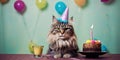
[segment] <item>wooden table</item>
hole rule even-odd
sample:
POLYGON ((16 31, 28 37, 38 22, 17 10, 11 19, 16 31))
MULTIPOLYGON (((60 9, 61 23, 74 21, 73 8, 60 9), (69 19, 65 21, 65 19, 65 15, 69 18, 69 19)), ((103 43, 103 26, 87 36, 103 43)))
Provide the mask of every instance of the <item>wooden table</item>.
POLYGON ((100 58, 87 58, 83 55, 78 56, 80 57, 74 58, 61 58, 55 59, 51 56, 47 55, 43 55, 42 57, 36 58, 31 54, 0 54, 0 60, 120 60, 120 54, 105 54, 98 57, 100 58))

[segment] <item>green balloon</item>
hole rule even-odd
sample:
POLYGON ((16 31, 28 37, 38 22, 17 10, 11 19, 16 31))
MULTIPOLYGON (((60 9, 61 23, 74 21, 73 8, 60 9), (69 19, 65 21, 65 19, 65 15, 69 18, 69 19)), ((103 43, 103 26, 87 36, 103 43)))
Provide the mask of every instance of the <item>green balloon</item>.
POLYGON ((45 0, 36 0, 36 5, 39 9, 43 10, 44 9, 47 7, 47 1, 45 0))

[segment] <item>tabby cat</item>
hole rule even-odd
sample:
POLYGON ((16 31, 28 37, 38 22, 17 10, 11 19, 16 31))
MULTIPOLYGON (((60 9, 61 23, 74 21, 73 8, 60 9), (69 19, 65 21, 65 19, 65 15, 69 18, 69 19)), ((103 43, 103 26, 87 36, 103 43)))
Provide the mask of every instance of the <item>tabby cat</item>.
POLYGON ((79 48, 78 47, 76 39, 77 40, 75 33, 74 32, 74 31, 73 27, 71 23, 73 19, 73 17, 70 17, 72 18, 68 20, 68 23, 63 23, 58 21, 55 16, 53 16, 52 27, 48 35, 48 39, 49 45, 48 53, 46 54, 50 54, 53 55, 54 58, 65 58, 74 57, 78 56, 78 52, 79 48))

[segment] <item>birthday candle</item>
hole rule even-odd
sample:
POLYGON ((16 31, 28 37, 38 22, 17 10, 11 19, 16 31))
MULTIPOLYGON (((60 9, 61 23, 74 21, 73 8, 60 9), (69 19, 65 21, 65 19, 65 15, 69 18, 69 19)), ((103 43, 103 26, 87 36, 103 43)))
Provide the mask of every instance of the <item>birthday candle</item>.
POLYGON ((93 23, 90 28, 90 39, 93 40, 93 26, 94 28, 93 23))

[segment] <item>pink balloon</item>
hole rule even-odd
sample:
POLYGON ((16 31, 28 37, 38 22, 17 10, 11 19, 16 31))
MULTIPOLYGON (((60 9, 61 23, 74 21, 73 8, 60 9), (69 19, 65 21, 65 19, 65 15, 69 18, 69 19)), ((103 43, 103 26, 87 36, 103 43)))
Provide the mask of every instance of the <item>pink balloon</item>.
POLYGON ((116 0, 102 0, 100 1, 106 4, 110 4, 114 2, 116 0))
POLYGON ((111 0, 102 0, 100 1, 106 3, 110 1, 111 0))
POLYGON ((14 7, 17 12, 22 13, 24 12, 26 8, 25 4, 22 0, 18 0, 14 3, 14 7))

